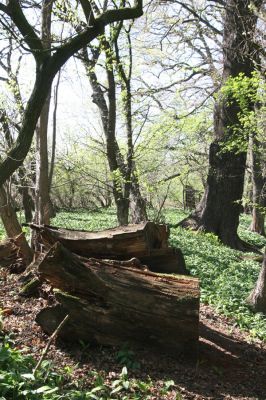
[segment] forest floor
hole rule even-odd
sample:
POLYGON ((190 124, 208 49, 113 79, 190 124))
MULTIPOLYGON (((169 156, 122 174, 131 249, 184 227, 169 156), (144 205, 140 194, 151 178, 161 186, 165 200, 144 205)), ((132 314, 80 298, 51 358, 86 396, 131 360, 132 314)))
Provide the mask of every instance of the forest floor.
MULTIPOLYGON (((135 370, 129 370, 129 376, 140 380, 153 382, 149 396, 143 396, 143 399, 239 399, 266 399, 266 343, 257 339, 252 341, 248 334, 238 329, 232 320, 215 313, 211 307, 202 304, 200 315, 200 336, 198 361, 193 364, 181 359, 175 359, 167 357, 163 354, 153 355, 144 350, 134 353, 134 361, 139 364, 139 368, 135 370), (163 396, 161 389, 164 381, 175 381, 163 396)), ((2 274, 1 279, 0 296, 5 310, 4 317, 5 330, 12 335, 15 347, 24 353, 33 355, 37 360, 46 345, 48 338, 34 321, 36 313, 50 302, 44 291, 37 298, 23 298, 18 295, 20 288, 19 275, 2 274)), ((118 362, 117 355, 120 349, 105 347, 86 347, 82 344, 75 347, 67 347, 59 343, 53 343, 47 355, 59 369, 68 366, 71 370, 71 382, 85 380, 87 385, 92 386, 90 371, 98 371, 106 380, 115 378, 121 371, 123 365, 118 362)))

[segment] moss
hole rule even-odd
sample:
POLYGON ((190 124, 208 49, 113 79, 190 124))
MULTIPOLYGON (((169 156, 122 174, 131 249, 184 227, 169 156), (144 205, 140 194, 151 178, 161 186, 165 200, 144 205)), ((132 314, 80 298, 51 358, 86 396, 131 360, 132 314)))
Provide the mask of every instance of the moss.
POLYGON ((33 278, 33 279, 28 282, 28 283, 23 286, 19 294, 26 297, 32 296, 38 293, 38 289, 41 285, 41 281, 37 278, 33 278))

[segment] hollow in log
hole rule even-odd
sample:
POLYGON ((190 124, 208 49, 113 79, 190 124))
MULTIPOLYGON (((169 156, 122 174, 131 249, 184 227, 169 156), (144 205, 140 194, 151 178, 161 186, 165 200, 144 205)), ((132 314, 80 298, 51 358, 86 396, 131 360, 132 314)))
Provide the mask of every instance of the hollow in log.
POLYGON ((122 255, 127 258, 144 256, 148 254, 151 249, 155 249, 168 248, 168 243, 169 231, 166 225, 161 225, 150 222, 145 223, 125 226, 94 232, 78 230, 74 230, 48 226, 38 226, 30 224, 31 228, 39 231, 44 244, 52 245, 58 241, 71 251, 85 257, 118 258, 122 255))

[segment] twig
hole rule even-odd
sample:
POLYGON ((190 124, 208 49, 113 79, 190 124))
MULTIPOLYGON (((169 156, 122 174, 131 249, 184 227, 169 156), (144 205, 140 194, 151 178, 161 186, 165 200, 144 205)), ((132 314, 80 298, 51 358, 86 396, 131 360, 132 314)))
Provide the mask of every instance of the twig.
POLYGON ((44 350, 43 351, 41 356, 36 366, 33 370, 33 375, 35 376, 37 371, 39 368, 46 354, 47 354, 53 340, 57 335, 65 324, 69 318, 69 314, 65 316, 65 317, 58 326, 53 333, 49 339, 47 344, 44 350))

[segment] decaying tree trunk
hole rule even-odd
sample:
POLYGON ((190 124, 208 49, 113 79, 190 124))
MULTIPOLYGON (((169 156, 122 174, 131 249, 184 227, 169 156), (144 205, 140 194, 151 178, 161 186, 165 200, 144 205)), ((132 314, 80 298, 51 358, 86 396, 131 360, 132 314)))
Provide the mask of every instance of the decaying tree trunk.
POLYGON ((44 245, 48 249, 58 241, 71 251, 81 256, 88 257, 95 257, 100 259, 109 258, 120 260, 127 260, 133 257, 137 258, 153 272, 181 274, 188 275, 183 255, 180 249, 174 249, 169 247, 167 241, 170 234, 166 225, 159 225, 152 222, 147 222, 136 225, 130 225, 97 232, 82 231, 72 230, 48 226, 43 226, 29 225, 39 233, 40 240, 44 245))
POLYGON ((3 185, 0 189, 0 215, 7 235, 11 238, 19 237, 19 244, 21 255, 26 265, 30 263, 32 259, 33 255, 32 251, 26 239, 16 215, 16 213, 9 200, 6 192, 3 185))
POLYGON ((51 244, 59 241, 68 249, 82 256, 89 257, 100 257, 119 258, 122 254, 127 259, 131 257, 139 257, 147 255, 151 249, 157 249, 168 248, 168 242, 169 232, 166 225, 159 225, 152 222, 148 222, 140 224, 123 226, 102 231, 94 232, 78 230, 73 230, 48 226, 38 226, 31 224, 32 228, 39 231, 43 240, 51 244))
POLYGON ((266 314, 266 250, 265 252, 261 270, 258 279, 254 288, 247 300, 248 303, 253 307, 256 312, 261 312, 265 314, 266 314))
POLYGON ((69 341, 75 341, 82 340, 86 342, 120 346, 124 343, 132 347, 146 347, 161 351, 166 351, 175 356, 182 352, 196 356, 197 352, 199 313, 199 286, 197 278, 187 277, 176 277, 156 274, 142 269, 134 263, 124 263, 113 261, 90 259, 86 259, 73 254, 63 247, 60 243, 56 243, 48 252, 40 263, 38 269, 41 278, 49 281, 54 287, 59 289, 56 294, 59 305, 42 310, 37 316, 37 321, 48 335, 53 332, 65 315, 69 314, 69 320, 60 332, 60 337, 69 341))
POLYGON ((13 238, 9 238, 1 242, 0 243, 0 268, 8 268, 8 272, 18 273, 22 272, 26 268, 27 264, 23 255, 23 243, 25 239, 24 233, 13 238))
POLYGON ((16 261, 17 257, 17 248, 13 241, 9 239, 6 240, 1 242, 0 243, 0 267, 5 267, 9 266, 16 261))

